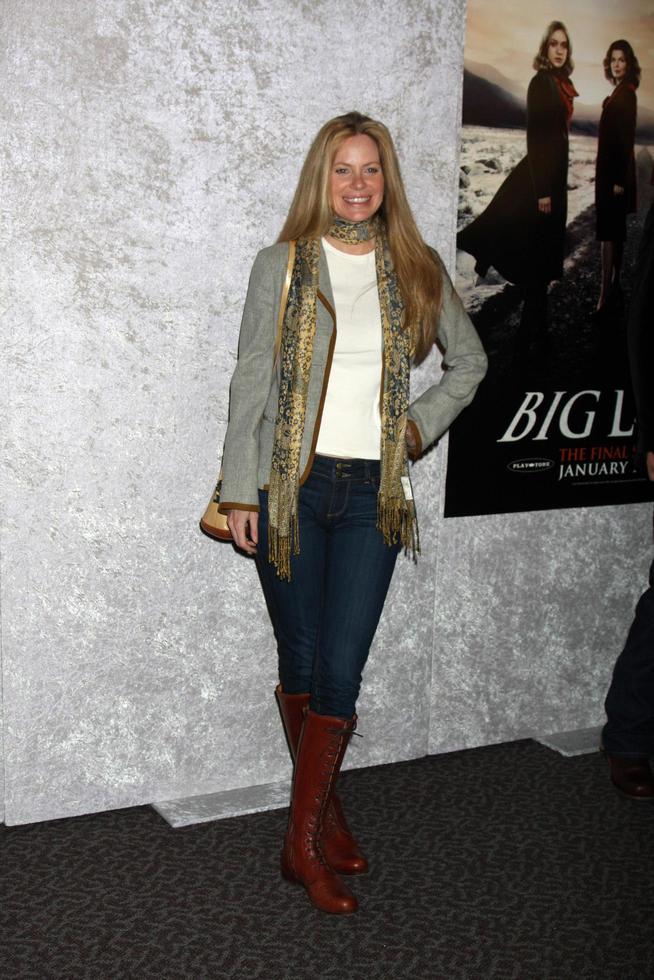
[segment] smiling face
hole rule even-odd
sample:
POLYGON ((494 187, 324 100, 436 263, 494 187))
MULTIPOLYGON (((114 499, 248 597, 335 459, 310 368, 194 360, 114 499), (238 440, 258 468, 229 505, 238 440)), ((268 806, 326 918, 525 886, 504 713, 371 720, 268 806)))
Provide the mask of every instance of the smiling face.
POLYGON ((554 68, 562 68, 565 64, 567 60, 569 52, 569 42, 565 31, 557 28, 550 36, 547 47, 547 58, 550 64, 554 68))
POLYGON ((616 48, 611 51, 610 58, 610 69, 611 75, 616 84, 620 82, 625 77, 627 70, 627 58, 624 51, 616 48))
POLYGON ((354 222, 365 220, 373 216, 382 205, 384 190, 384 178, 377 143, 366 134, 358 134, 345 139, 336 150, 330 174, 329 188, 331 205, 335 214, 343 219, 354 222))

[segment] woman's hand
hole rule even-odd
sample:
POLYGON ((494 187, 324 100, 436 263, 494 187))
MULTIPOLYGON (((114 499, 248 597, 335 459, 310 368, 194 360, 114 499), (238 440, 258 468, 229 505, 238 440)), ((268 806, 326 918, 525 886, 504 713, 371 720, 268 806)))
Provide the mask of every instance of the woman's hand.
POLYGON ((624 194, 624 187, 619 185, 614 185, 613 188, 613 192, 614 196, 620 196, 624 194))
POLYGON ((647 472, 649 480, 654 482, 654 452, 648 451, 646 454, 646 462, 647 472))
POLYGON ((538 199, 538 209, 540 213, 546 214, 550 214, 552 209, 551 202, 551 197, 544 197, 538 199))
POLYGON ((253 555, 257 553, 258 533, 258 512, 233 509, 227 513, 227 522, 236 546, 248 554, 253 555))

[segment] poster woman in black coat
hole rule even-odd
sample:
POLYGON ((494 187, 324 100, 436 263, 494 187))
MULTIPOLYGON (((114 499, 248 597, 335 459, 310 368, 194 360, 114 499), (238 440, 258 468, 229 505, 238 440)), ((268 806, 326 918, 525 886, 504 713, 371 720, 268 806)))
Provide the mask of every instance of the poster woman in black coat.
POLYGON ((547 285, 562 275, 567 206, 568 133, 576 91, 569 78, 573 68, 570 37, 564 23, 554 20, 546 30, 533 64, 536 72, 529 85, 527 97, 527 155, 507 177, 484 212, 458 234, 456 247, 473 255, 477 260, 475 270, 483 276, 491 264, 509 282, 525 286, 525 300, 521 320, 519 346, 526 347, 539 334, 544 335, 547 322, 547 285))
POLYGON ((603 63, 605 76, 614 87, 613 93, 604 101, 599 127, 595 187, 597 240, 601 243, 602 277, 597 312, 601 314, 621 295, 619 281, 624 242, 626 237, 626 214, 636 211, 636 189, 634 149, 637 108, 636 92, 640 79, 640 65, 628 40, 620 39, 610 45, 603 63))

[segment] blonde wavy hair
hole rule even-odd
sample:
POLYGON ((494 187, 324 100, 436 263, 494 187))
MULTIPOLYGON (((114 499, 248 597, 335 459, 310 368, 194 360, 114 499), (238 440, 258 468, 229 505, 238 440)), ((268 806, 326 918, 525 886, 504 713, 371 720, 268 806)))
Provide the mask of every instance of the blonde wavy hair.
POLYGON ((329 190, 329 182, 333 161, 338 147, 348 138, 361 133, 370 137, 377 143, 384 180, 384 197, 379 212, 385 221, 390 252, 404 306, 404 326, 412 332, 412 356, 415 363, 420 363, 427 355, 435 342, 442 300, 443 274, 438 257, 424 242, 418 230, 406 197, 398 159, 390 133, 383 124, 357 112, 349 112, 326 122, 316 136, 305 159, 291 206, 278 240, 282 242, 294 239, 319 237, 327 233, 334 217, 329 190))
POLYGON ((548 55, 549 44, 553 34, 557 31, 562 31, 566 36, 568 47, 567 57, 561 71, 569 77, 574 69, 574 63, 572 59, 572 45, 569 33, 564 23, 555 19, 548 26, 542 37, 538 51, 534 59, 533 64, 534 70, 552 70, 552 66, 549 60, 548 55))

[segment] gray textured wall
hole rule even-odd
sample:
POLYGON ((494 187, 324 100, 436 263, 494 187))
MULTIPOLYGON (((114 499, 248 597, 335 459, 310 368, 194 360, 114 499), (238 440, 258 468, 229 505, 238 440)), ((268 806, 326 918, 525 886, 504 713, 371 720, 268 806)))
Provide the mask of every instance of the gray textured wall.
MULTIPOLYGON (((324 0, 308 5, 282 0, 239 5, 218 0, 57 0, 5 0, 3 85, 9 136, 3 147, 7 266, 12 272, 4 300, 2 532, 0 566, 6 819, 16 823, 267 782, 288 776, 286 752, 271 694, 276 675, 272 638, 251 562, 200 536, 195 527, 211 489, 227 414, 227 394, 250 261, 279 230, 304 152, 319 123, 354 106, 387 120, 399 143, 409 191, 424 235, 451 260, 455 213, 458 105, 465 10, 458 1, 324 0)), ((600 721, 602 692, 647 560, 646 510, 637 507, 449 521, 439 518, 445 455, 440 448, 414 469, 425 554, 417 567, 401 563, 368 667, 361 712, 365 740, 355 740, 349 764, 362 765, 600 721)), ((422 386, 437 368, 434 360, 418 374, 422 386)))

